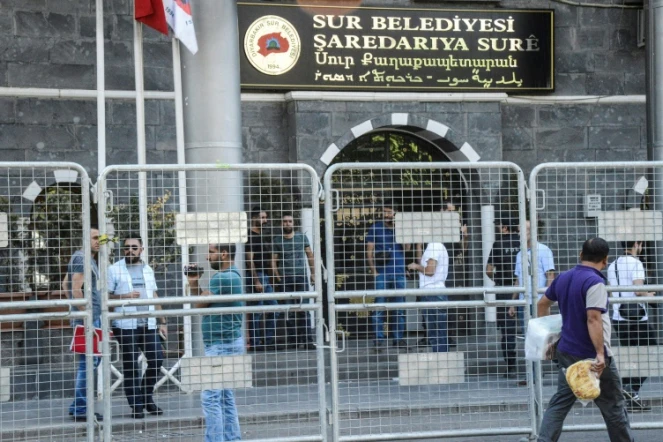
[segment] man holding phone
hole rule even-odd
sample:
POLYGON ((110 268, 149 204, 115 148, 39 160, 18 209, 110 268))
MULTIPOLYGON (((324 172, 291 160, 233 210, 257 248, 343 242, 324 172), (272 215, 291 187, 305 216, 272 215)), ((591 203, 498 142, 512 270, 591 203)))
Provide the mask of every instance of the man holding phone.
MULTIPOLYGON (((141 419, 145 417, 144 410, 153 415, 160 415, 164 412, 154 403, 153 396, 154 386, 158 380, 163 357, 160 335, 167 336, 167 327, 165 318, 140 318, 118 319, 113 322, 113 332, 119 343, 122 354, 125 392, 134 418, 141 419), (141 352, 145 355, 148 367, 143 377, 142 368, 138 360, 141 352)), ((136 235, 130 235, 124 240, 123 249, 124 258, 108 268, 107 282, 110 299, 158 299, 154 270, 140 258, 143 248, 142 239, 136 235)), ((114 308, 116 312, 132 312, 161 310, 161 305, 146 305, 144 306, 123 306, 114 308)))
MULTIPOLYGON (((236 248, 235 244, 208 244, 208 259, 210 266, 215 272, 210 279, 209 290, 201 290, 200 279, 203 270, 195 264, 185 267, 184 272, 187 278, 192 296, 219 296, 219 302, 194 302, 194 308, 229 308, 243 306, 241 301, 223 301, 223 296, 243 295, 242 279, 239 270, 234 263, 236 248)), ((205 429, 204 442, 212 442, 241 440, 241 429, 233 390, 228 388, 202 390, 201 397, 202 407, 205 418, 205 429)), ((205 356, 239 355, 244 353, 244 338, 242 329, 243 313, 213 313, 201 316, 201 328, 205 350, 205 356)))

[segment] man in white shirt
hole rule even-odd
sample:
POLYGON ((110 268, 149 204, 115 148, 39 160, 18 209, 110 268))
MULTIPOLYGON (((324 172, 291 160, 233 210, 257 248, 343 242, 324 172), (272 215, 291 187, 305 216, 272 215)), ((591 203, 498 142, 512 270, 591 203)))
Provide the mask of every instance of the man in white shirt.
MULTIPOLYGON (((657 345, 655 334, 648 324, 647 304, 630 304, 630 310, 637 314, 637 318, 628 316, 627 304, 614 303, 612 307, 612 315, 613 325, 621 346, 652 346, 657 345)), ((624 243, 625 255, 618 257, 608 268, 608 278, 610 286, 643 286, 646 278, 644 266, 638 257, 642 252, 643 243, 636 241, 628 241, 624 243)), ((622 384, 627 404, 627 408, 631 411, 649 411, 650 407, 645 406, 641 401, 639 395, 640 388, 647 378, 643 377, 622 377, 622 384)), ((653 292, 631 292, 613 292, 613 296, 626 298, 655 296, 653 292)))
MULTIPOLYGON (((449 255, 444 245, 440 243, 429 243, 427 246, 419 263, 411 263, 407 266, 408 270, 419 272, 419 284, 421 289, 444 289, 449 267, 449 255)), ((424 309, 423 315, 426 322, 426 327, 428 338, 428 343, 431 347, 432 352, 449 352, 449 347, 447 325, 447 309, 432 308, 430 309, 424 309)), ((424 302, 431 302, 448 301, 447 295, 434 295, 432 296, 424 296, 420 299, 424 302)))
MULTIPOLYGON (((165 336, 167 330, 165 318, 142 318, 118 319, 113 322, 113 333, 119 342, 122 353, 125 394, 132 410, 132 417, 139 419, 144 418, 144 410, 151 414, 160 415, 164 412, 154 403, 152 393, 158 379, 163 360, 163 355, 159 333, 165 336), (148 367, 143 377, 142 368, 138 360, 141 352, 145 355, 148 367), (160 324, 157 328, 157 319, 160 324)), ((123 251, 125 258, 109 267, 107 278, 108 290, 110 299, 158 299, 155 277, 152 268, 140 259, 143 249, 141 237, 129 235, 124 242, 123 251)), ((156 309, 161 309, 161 305, 147 305, 143 306, 124 306, 115 308, 116 312, 152 311, 156 309)))
MULTIPOLYGON (((532 264, 531 257, 531 225, 529 219, 526 223, 526 232, 528 252, 528 261, 531 272, 537 271, 537 289, 548 288, 555 278, 555 267, 553 254, 550 248, 542 243, 537 243, 537 262, 532 264)), ((531 315, 533 292, 528 278, 523 279, 522 256, 522 252, 518 252, 516 257, 515 274, 518 286, 526 285, 526 294, 518 293, 514 294, 513 299, 527 299, 531 315)), ((519 308, 518 313, 521 328, 523 333, 525 332, 524 317, 523 309, 519 308)), ((509 308, 509 314, 512 315, 515 311, 514 307, 509 308)), ((541 299, 543 293, 537 293, 537 300, 541 299)))

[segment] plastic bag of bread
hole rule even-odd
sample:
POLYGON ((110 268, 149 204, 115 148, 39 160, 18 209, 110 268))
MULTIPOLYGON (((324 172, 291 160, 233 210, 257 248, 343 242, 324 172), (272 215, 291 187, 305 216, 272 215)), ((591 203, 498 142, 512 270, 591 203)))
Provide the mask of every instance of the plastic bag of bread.
POLYGON ((596 361, 592 360, 583 360, 575 363, 568 367, 565 374, 567 382, 570 387, 577 398, 582 401, 590 401, 596 399, 600 394, 600 383, 598 375, 596 372, 591 370, 592 364, 596 361))
POLYGON ((561 315, 557 314, 531 319, 528 323, 525 342, 525 353, 526 359, 531 361, 548 360, 554 359, 554 355, 558 339, 559 341, 562 325, 562 320, 561 315))

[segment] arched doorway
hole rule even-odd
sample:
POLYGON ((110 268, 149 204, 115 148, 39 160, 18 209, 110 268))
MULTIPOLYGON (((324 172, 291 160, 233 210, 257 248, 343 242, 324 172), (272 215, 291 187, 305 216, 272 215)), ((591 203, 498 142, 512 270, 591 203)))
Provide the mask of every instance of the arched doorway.
MULTIPOLYGON (((338 193, 337 209, 334 214, 334 261, 336 290, 364 291, 374 289, 374 278, 369 272, 366 255, 366 236, 373 223, 381 219, 383 202, 389 200, 403 212, 433 212, 443 210, 450 202, 464 218, 469 193, 462 173, 456 170, 422 169, 403 170, 397 169, 391 170, 377 165, 371 169, 346 169, 332 175, 332 186, 338 193)), ((434 164, 449 161, 446 151, 458 150, 445 138, 439 138, 434 142, 403 126, 386 126, 361 135, 345 146, 334 158, 330 165, 341 163, 398 163, 421 162, 434 164)), ((365 314, 339 312, 338 325, 352 337, 365 338, 369 333, 369 317, 365 314)), ((456 285, 463 279, 464 267, 460 265, 454 269, 456 285)), ((414 262, 415 250, 406 251, 406 262, 414 262)), ((451 257, 458 251, 456 245, 447 245, 451 257)), ((416 286, 415 274, 411 276, 409 285, 416 286)))
MULTIPOLYGON (((44 290, 48 291, 59 290, 63 279, 67 271, 67 266, 73 253, 82 247, 83 235, 83 199, 81 186, 77 183, 63 182, 44 187, 34 200, 31 214, 32 264, 29 269, 28 281, 33 291, 44 290)), ((90 226, 98 225, 96 204, 90 200, 90 226)))

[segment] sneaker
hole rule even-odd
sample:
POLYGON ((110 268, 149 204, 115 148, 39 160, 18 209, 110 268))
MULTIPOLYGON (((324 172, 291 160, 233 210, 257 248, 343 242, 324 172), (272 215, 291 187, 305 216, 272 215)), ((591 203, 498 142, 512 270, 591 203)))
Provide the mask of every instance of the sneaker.
POLYGON ((642 401, 637 393, 629 392, 625 390, 623 392, 626 402, 626 407, 628 411, 635 412, 646 412, 651 411, 651 407, 645 405, 642 401))
MULTIPOLYGON (((70 413, 71 419, 76 422, 86 422, 87 420, 87 415, 85 414, 76 414, 70 413)), ((103 417, 102 415, 98 413, 94 413, 94 419, 99 422, 103 421, 103 417)))
POLYGON ((382 352, 385 348, 386 346, 384 341, 375 341, 374 344, 373 348, 374 352, 378 353, 382 352))

